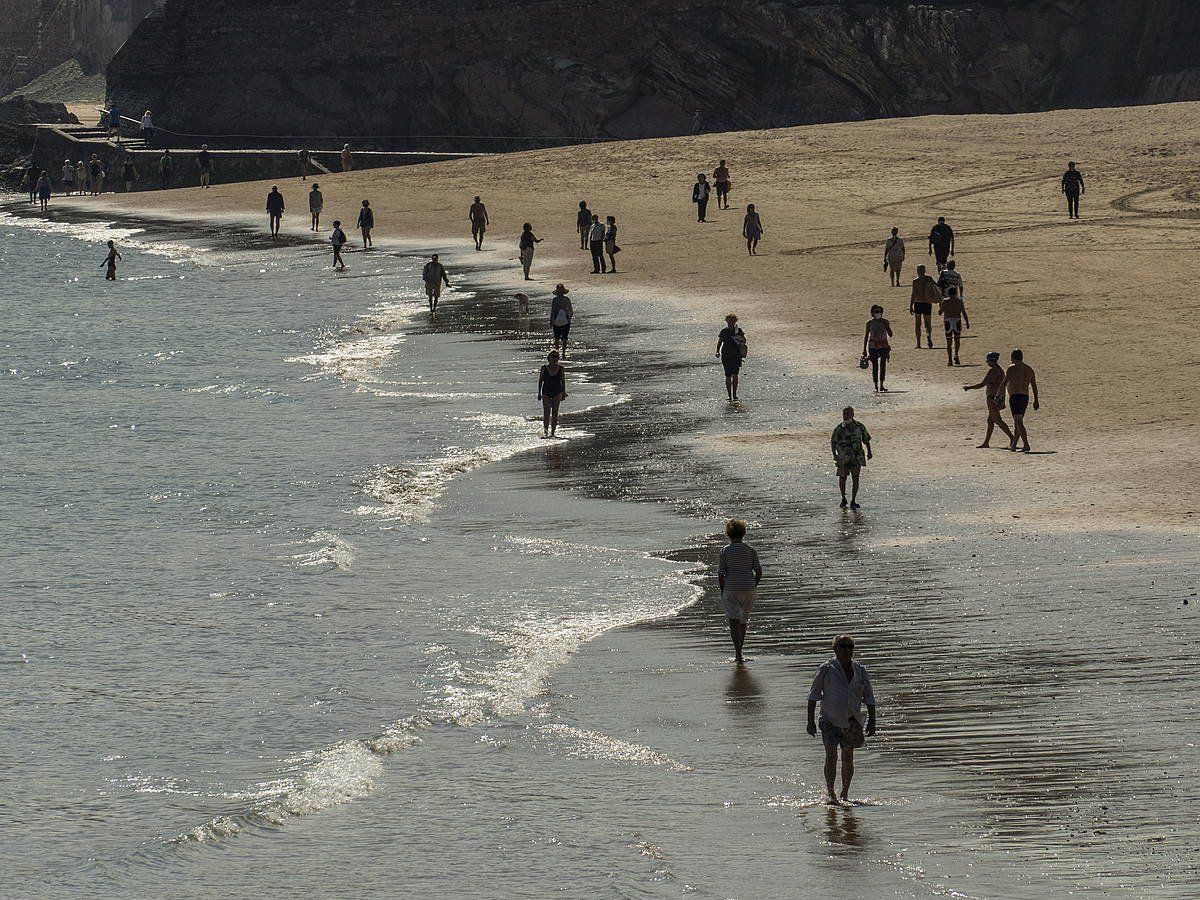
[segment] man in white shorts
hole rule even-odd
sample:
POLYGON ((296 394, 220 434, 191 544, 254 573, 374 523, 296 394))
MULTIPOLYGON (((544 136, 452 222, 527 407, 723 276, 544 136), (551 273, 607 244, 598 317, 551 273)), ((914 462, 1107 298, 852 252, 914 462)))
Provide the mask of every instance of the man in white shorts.
POLYGON ((724 613, 728 620, 735 651, 735 661, 740 663, 744 662, 742 651, 750 612, 755 600, 756 590, 763 573, 756 550, 744 542, 747 527, 745 521, 734 519, 727 522, 726 533, 731 543, 721 551, 718 570, 718 579, 724 613))

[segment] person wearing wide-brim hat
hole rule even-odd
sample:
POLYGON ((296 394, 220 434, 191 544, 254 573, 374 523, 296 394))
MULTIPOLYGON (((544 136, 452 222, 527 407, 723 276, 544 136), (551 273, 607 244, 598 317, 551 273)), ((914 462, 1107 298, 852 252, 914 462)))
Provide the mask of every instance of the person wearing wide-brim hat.
POLYGON ((560 283, 555 288, 553 292, 554 296, 550 311, 550 319, 553 331, 553 345, 557 350, 561 344, 562 358, 566 359, 567 347, 567 341, 573 316, 573 309, 571 301, 568 297, 569 289, 560 283))

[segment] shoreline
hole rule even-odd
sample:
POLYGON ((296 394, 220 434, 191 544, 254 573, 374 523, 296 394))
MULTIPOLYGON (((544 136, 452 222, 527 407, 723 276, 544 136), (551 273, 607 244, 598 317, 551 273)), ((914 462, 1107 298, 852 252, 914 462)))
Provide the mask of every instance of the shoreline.
MULTIPOLYGON (((1117 155, 1106 134, 1154 145, 1160 128, 1200 117, 1200 103, 1157 107, 996 116, 932 117, 615 143, 594 160, 595 148, 564 148, 399 169, 362 171, 319 178, 327 206, 349 220, 360 196, 372 198, 380 250, 437 250, 456 267, 484 258, 495 272, 491 287, 509 293, 529 286, 535 303, 561 280, 602 303, 619 293, 673 310, 687 322, 712 321, 714 335, 727 306, 737 306, 754 350, 778 356, 796 376, 812 377, 855 366, 868 305, 883 301, 893 325, 892 397, 874 397, 865 375, 862 390, 847 396, 881 441, 873 472, 889 480, 909 477, 916 459, 931 478, 983 476, 993 499, 960 512, 969 523, 1013 524, 1080 532, 1118 525, 1176 531, 1193 526, 1200 513, 1200 490, 1165 485, 1156 470, 1125 463, 1144 445, 1168 444, 1184 468, 1200 461, 1200 450, 1173 439, 1178 423, 1140 416, 1136 393, 1154 383, 1169 408, 1186 402, 1186 369, 1147 349, 1162 320, 1137 268, 1127 273, 1127 255, 1143 253, 1157 265, 1176 240, 1181 254, 1193 227, 1183 209, 1160 188, 1165 179, 1200 170, 1181 150, 1112 188, 1097 176, 1079 224, 1060 218, 1053 189, 1058 156, 1081 156, 1093 170, 1117 155), (888 288, 874 260, 893 220, 910 242, 909 264, 923 261, 920 228, 939 212, 959 227, 959 262, 976 331, 964 334, 964 366, 947 372, 942 352, 910 351, 906 288, 888 288), (959 396, 961 384, 980 378, 983 352, 1021 345, 1040 376, 1044 411, 1029 418, 1036 459, 972 451, 983 431, 983 401, 976 394, 959 396), (695 225, 685 195, 691 172, 721 155, 735 164, 735 201, 756 200, 768 230, 760 256, 748 260, 736 234, 738 207, 716 214, 709 225, 695 225), (588 275, 569 220, 576 196, 585 196, 599 212, 615 211, 623 236, 622 275, 601 281, 588 275), (534 260, 535 283, 521 283, 515 244, 521 220, 530 220, 547 240, 534 260), (493 218, 483 255, 471 251, 465 213, 472 193, 483 194, 493 218), (1035 129, 1039 138, 1035 154, 1014 154, 1035 129), (780 217, 802 197, 795 229, 780 217), (850 175, 861 156, 869 185, 850 175), (865 160, 891 158, 885 173, 865 160), (1131 319, 1143 326, 1131 333, 1122 326, 1131 319), (607 175, 614 167, 624 174, 615 184, 607 175)), ((171 219, 263 231, 266 213, 252 215, 271 183, 265 182, 57 201, 99 215, 171 219)), ((824 427, 748 435, 790 465, 826 456, 824 427)), ((305 186, 296 178, 278 181, 293 210, 302 203, 305 186)), ((307 217, 288 213, 284 226, 307 217)))

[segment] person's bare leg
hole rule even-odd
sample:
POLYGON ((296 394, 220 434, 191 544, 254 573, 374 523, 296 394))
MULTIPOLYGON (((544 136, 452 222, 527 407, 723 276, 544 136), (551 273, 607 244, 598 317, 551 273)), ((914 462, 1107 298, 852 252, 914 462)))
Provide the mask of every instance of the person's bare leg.
POLYGON ((1010 440, 1013 438, 1013 432, 1004 421, 1000 413, 997 411, 994 415, 994 420, 996 424, 1010 440))
POLYGON ((726 381, 727 397, 731 402, 733 398, 733 376, 727 375, 726 377, 726 381))
POLYGON ((847 476, 843 475, 838 475, 838 481, 841 498, 841 505, 844 509, 847 506, 846 487, 847 476))
POLYGON ((742 623, 736 619, 730 618, 729 621, 731 637, 735 652, 735 660, 738 662, 743 662, 742 649, 744 638, 744 632, 742 623))
POLYGON ((990 443, 994 430, 994 417, 989 414, 984 441, 976 447, 979 449, 986 449, 990 447, 990 443))
POLYGON ((735 402, 738 398, 737 394, 738 390, 739 379, 739 375, 735 373, 732 377, 732 398, 735 402))
POLYGON ((914 315, 915 338, 916 342, 916 349, 921 349, 921 316, 919 313, 914 315))
POLYGON ((610 264, 609 273, 616 273, 617 271, 615 263, 615 255, 609 252, 608 257, 610 264))
POLYGON ((931 314, 924 314, 924 323, 928 347, 932 349, 933 345, 932 341, 931 324, 931 314))
POLYGON ((854 773, 853 748, 842 747, 841 801, 848 801, 848 797, 850 786, 854 773))
POLYGON ((887 356, 881 356, 878 361, 879 363, 879 388, 881 392, 885 392, 888 390, 885 386, 887 363, 887 356))
POLYGON ((543 409, 543 432, 545 436, 549 434, 550 417, 551 413, 551 406, 547 404, 544 404, 543 409))
POLYGON ((560 400, 556 399, 553 403, 551 409, 551 414, 550 433, 552 437, 555 436, 558 422, 560 400))
POLYGON ((824 772, 827 789, 827 795, 830 802, 837 803, 837 795, 834 788, 837 764, 837 748, 824 747, 826 755, 825 759, 824 772))
POLYGON ((859 471, 851 471, 852 487, 851 506, 856 506, 857 495, 859 491, 860 475, 859 471))
POLYGON ((953 336, 954 338, 954 361, 957 366, 959 364, 961 341, 961 333, 956 331, 953 336))
POLYGON ((1015 452, 1019 440, 1024 436, 1023 417, 1014 415, 1013 434, 1010 440, 1010 450, 1015 452))

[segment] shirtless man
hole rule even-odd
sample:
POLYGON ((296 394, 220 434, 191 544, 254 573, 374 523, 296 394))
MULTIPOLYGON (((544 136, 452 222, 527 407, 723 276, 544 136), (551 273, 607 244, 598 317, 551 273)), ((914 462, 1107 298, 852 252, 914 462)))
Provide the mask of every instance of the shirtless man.
POLYGON ((477 251, 482 249, 482 242, 486 229, 490 222, 486 208, 479 196, 475 196, 474 201, 469 210, 469 218, 471 222, 472 232, 475 242, 475 247, 477 251))
POLYGON ((978 384, 964 386, 964 392, 982 388, 985 392, 988 417, 986 434, 983 443, 977 447, 983 449, 990 448, 990 441, 995 427, 999 427, 1010 440, 1014 440, 1014 435, 1002 418, 1003 396, 1001 389, 1004 379, 1004 372, 999 363, 1000 353, 991 351, 986 358, 988 372, 978 384))
POLYGON ((1023 352, 1019 349, 1014 349, 1011 354, 1012 365, 1007 369, 1000 387, 1001 404, 1003 404, 1003 392, 1007 388, 1009 402, 1014 418, 1014 431, 1009 449, 1016 452, 1018 440, 1022 442, 1021 452, 1031 452, 1024 419, 1032 392, 1034 411, 1039 409, 1038 389, 1034 370, 1023 362, 1023 352))
POLYGON ((913 281, 909 312, 914 316, 916 340, 916 349, 921 349, 921 325, 923 320, 928 347, 932 350, 931 316, 934 303, 941 303, 941 293, 935 281, 927 274, 925 265, 918 265, 917 270, 917 278, 913 281))
POLYGON ((943 319, 947 348, 948 366, 960 365, 959 355, 961 336, 963 328, 970 328, 968 315, 961 297, 958 293, 958 288, 951 286, 947 296, 939 302, 939 312, 943 319))
POLYGON ((714 170, 712 175, 717 201, 718 209, 729 209, 730 172, 723 158, 714 170))

